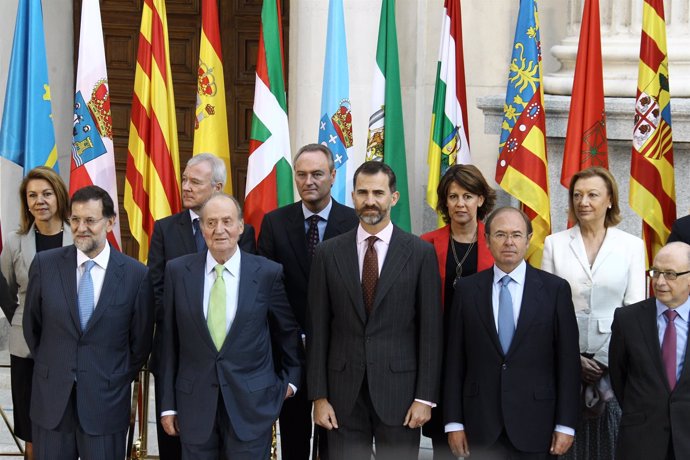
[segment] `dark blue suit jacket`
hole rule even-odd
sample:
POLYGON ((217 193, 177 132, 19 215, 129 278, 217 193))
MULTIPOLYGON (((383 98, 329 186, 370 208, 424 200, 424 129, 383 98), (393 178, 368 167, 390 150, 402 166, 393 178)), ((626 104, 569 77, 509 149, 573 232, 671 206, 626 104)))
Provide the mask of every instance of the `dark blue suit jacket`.
POLYGON ((77 384, 76 401, 79 423, 86 433, 92 435, 104 435, 126 430, 129 424, 131 384, 150 352, 153 323, 152 294, 147 267, 112 248, 100 297, 86 329, 82 334, 77 303, 76 267, 77 253, 74 245, 38 253, 30 268, 23 325, 25 337, 35 362, 30 416, 33 422, 48 430, 54 429, 63 418, 73 387, 77 384))
POLYGON ((288 383, 299 383, 301 358, 298 342, 298 326, 287 300, 283 285, 282 268, 277 264, 262 257, 241 252, 240 283, 236 316, 220 351, 216 349, 209 332, 203 312, 203 293, 206 253, 183 256, 168 263, 165 274, 163 349, 160 374, 163 388, 161 410, 177 410, 181 441, 185 443, 200 444, 208 439, 214 426, 219 394, 221 393, 232 426, 238 438, 244 441, 252 440, 267 433, 280 412, 288 383), (282 362, 274 367, 271 346, 274 341, 281 349, 282 362))

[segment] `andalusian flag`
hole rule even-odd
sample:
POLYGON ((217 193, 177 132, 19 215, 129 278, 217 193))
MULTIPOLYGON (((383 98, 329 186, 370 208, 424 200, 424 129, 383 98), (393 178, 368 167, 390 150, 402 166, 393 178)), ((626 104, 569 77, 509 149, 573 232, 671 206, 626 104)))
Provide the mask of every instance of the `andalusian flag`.
POLYGON ((644 0, 641 42, 632 155, 631 161, 630 206, 643 219, 643 238, 646 244, 648 265, 652 262, 657 252, 667 241, 672 224, 676 218, 676 212, 669 80, 664 9, 662 0, 644 0))
POLYGON ((0 155, 24 168, 24 175, 35 167, 45 165, 58 171, 59 167, 52 116, 51 97, 48 76, 41 0, 19 0, 16 22, 5 97, 2 124, 0 128, 0 155))
POLYGON ((396 174, 397 186, 400 196, 398 203, 391 210, 392 221, 406 231, 410 231, 411 227, 403 121, 395 14, 395 0, 383 0, 382 4, 372 91, 372 104, 366 153, 366 160, 382 161, 390 166, 396 174))
POLYGON ((343 0, 330 0, 329 5, 325 60, 322 91, 321 112, 318 141, 329 147, 333 155, 335 167, 337 171, 335 182, 332 189, 332 195, 337 201, 352 206, 352 179, 355 169, 349 160, 352 155, 353 143, 351 106, 349 96, 349 74, 343 5, 343 0))
POLYGON ((540 35, 536 0, 521 0, 519 10, 509 74, 495 180, 507 192, 521 202, 522 208, 532 221, 533 235, 525 258, 534 266, 540 268, 545 236, 550 235, 550 207, 548 181, 548 172, 542 78, 540 35))
POLYGON ((202 0, 202 29, 200 43, 196 105, 196 113, 193 151, 193 155, 204 153, 211 153, 223 159, 228 175, 224 190, 227 194, 233 194, 232 179, 226 105, 226 97, 224 85, 224 75, 222 59, 217 0, 202 0))
POLYGON ((284 71, 282 31, 280 0, 264 0, 262 10, 256 73, 255 93, 247 174, 244 210, 244 220, 256 228, 260 227, 264 214, 280 206, 293 203, 293 188, 284 71))
POLYGON ((561 174, 561 184, 568 189, 572 175, 591 166, 601 166, 608 169, 608 152, 604 98, 599 7, 599 0, 585 0, 582 18, 578 50, 573 85, 561 174))
MULTIPOLYGON (((450 166, 456 164, 468 164, 472 162, 470 154, 467 120, 467 105, 465 79, 460 0, 445 0, 441 39, 434 96, 428 157, 429 171, 426 201, 435 210, 438 203, 437 188, 441 178, 450 166)), ((439 218, 439 224, 444 222, 439 218)))
MULTIPOLYGON (((97 0, 83 0, 82 4, 77 73, 74 107, 74 120, 71 159, 70 182, 70 197, 76 190, 89 185, 97 185, 107 191, 113 201, 116 213, 119 218, 113 139, 113 133, 109 91, 99 1, 97 0)), ((117 249, 121 249, 120 228, 120 219, 117 218, 112 231, 108 235, 109 242, 117 249)))
POLYGON ((165 0, 144 0, 132 105, 126 173, 124 205, 128 215, 131 233, 139 244, 138 259, 146 262, 154 221, 181 211, 181 201, 179 181, 179 159, 176 118, 168 45, 168 36, 165 0))

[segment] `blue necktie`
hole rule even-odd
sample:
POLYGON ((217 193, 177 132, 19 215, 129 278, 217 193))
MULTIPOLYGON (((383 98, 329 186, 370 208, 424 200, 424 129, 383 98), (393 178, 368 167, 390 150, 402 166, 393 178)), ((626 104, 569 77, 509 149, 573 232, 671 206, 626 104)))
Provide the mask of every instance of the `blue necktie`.
POLYGON ((515 329, 512 298, 508 286, 511 281, 510 275, 506 275, 499 281, 501 285, 499 296, 498 321, 498 332, 499 338, 504 354, 507 354, 514 335, 515 329))
POLYGON ((194 236, 197 252, 201 252, 206 251, 207 247, 200 228, 199 218, 194 218, 193 221, 194 236))
POLYGON ((94 309, 94 289, 92 277, 90 271, 96 263, 92 260, 88 260, 83 264, 84 270, 80 282, 78 290, 78 303, 81 327, 82 331, 85 330, 94 309))

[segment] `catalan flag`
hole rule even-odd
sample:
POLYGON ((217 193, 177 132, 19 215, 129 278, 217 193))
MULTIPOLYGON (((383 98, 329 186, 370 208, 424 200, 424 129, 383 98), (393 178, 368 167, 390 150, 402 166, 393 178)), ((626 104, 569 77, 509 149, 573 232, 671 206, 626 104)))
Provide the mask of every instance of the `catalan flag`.
POLYGON ((51 95, 48 76, 41 0, 20 0, 18 4, 12 51, 6 88, 2 124, 0 128, 0 155, 24 168, 24 175, 35 167, 44 165, 59 170, 58 159, 52 116, 51 95))
POLYGON ((131 115, 126 172, 124 205, 128 215, 131 233, 139 244, 138 260, 146 261, 155 220, 168 216, 181 210, 181 201, 179 179, 179 157, 175 108, 168 44, 168 36, 165 0, 144 0, 140 32, 131 115))
POLYGON ((391 218, 394 223, 406 231, 411 231, 411 226, 403 118, 395 14, 395 0, 383 0, 381 10, 372 92, 372 103, 366 152, 366 160, 384 161, 396 173, 397 187, 400 197, 396 205, 391 209, 391 218))
POLYGON ((115 211, 118 216, 112 231, 108 235, 109 242, 117 249, 121 249, 120 226, 113 141, 113 133, 109 91, 99 1, 97 0, 83 0, 82 4, 74 110, 70 179, 70 197, 76 190, 89 185, 97 185, 108 192, 115 205, 115 211))
POLYGON ((204 153, 210 153, 216 155, 224 161, 228 175, 224 190, 227 194, 233 194, 226 102, 226 96, 224 84, 224 72, 222 58, 217 0, 202 0, 202 25, 197 80, 196 114, 193 147, 193 155, 204 153))
POLYGON ((509 73, 495 180, 503 189, 521 202, 522 208, 531 220, 533 227, 533 235, 525 258, 534 266, 540 268, 545 236, 550 235, 550 210, 548 173, 542 79, 541 50, 538 14, 536 0, 520 0, 520 4, 509 73))
POLYGON ((637 95, 636 99, 629 199, 631 208, 643 219, 643 238, 646 246, 648 263, 651 263, 656 253, 668 238, 672 224, 676 217, 673 148, 668 66, 664 9, 662 0, 644 0, 637 95))
POLYGON ((280 206, 292 203, 294 199, 293 191, 291 157, 287 113, 287 103, 284 79, 284 65, 280 0, 264 0, 261 15, 261 24, 256 71, 256 80, 246 185, 244 213, 244 221, 259 229, 264 214, 280 206))
MULTIPOLYGON (((440 179, 452 164, 468 164, 472 163, 469 145, 469 133, 467 123, 467 104, 465 78, 460 0, 445 0, 441 39, 433 104, 428 155, 427 161, 429 166, 426 201, 435 210, 438 203, 437 190, 440 179)), ((439 217, 439 226, 443 221, 439 217)))
POLYGON ((568 122, 561 174, 561 183, 564 187, 569 188, 571 177, 581 170, 593 166, 608 168, 608 152, 604 98, 599 7, 599 0, 585 0, 583 12, 568 122))

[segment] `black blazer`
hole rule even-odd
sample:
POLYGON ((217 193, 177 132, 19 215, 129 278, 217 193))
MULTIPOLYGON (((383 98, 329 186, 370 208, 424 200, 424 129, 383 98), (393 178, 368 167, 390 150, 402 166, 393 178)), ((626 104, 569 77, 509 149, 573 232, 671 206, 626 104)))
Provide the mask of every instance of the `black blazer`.
MULTIPOLYGON (((187 209, 181 212, 156 221, 151 239, 148 256, 148 264, 154 294, 156 331, 154 338, 154 343, 149 368, 155 374, 159 367, 160 338, 158 332, 162 327, 163 313, 164 277, 165 267, 167 262, 181 256, 197 252, 190 214, 187 209)), ((245 224, 244 231, 239 240, 238 244, 241 250, 254 254, 256 253, 255 231, 251 225, 245 224)))
POLYGON ((356 243, 356 229, 321 243, 317 247, 310 274, 308 293, 309 309, 307 317, 307 383, 309 399, 328 398, 337 415, 350 413, 366 376, 373 408, 380 419, 387 425, 402 425, 407 411, 415 398, 433 402, 439 401, 442 342, 442 314, 440 277, 435 253, 432 245, 415 236, 395 227, 377 285, 372 313, 367 317, 363 301, 356 243))
POLYGON ((690 216, 684 216, 686 217, 679 218, 673 223, 670 235, 667 242, 681 241, 690 244, 690 216))
MULTIPOLYGON (((286 290, 290 304, 302 329, 306 331, 307 291, 308 280, 311 261, 307 253, 307 248, 304 218, 301 201, 273 210, 264 216, 258 240, 258 253, 281 264, 284 270, 286 290)), ((340 204, 333 200, 323 239, 326 240, 355 228, 358 224, 358 219, 353 209, 340 204)))
POLYGON ((685 363, 676 387, 671 392, 663 367, 656 318, 656 305, 654 297, 641 302, 617 309, 614 314, 609 355, 610 374, 614 391, 623 411, 617 446, 616 457, 627 460, 666 459, 669 444, 673 443, 675 459, 690 459, 690 366, 687 346, 685 363))
POLYGON ((470 448, 494 445, 503 429, 516 449, 526 452, 548 452, 555 424, 576 428, 578 420, 580 383, 580 364, 577 326, 569 285, 565 280, 528 265, 517 328, 509 352, 504 356, 498 337, 492 306, 493 267, 468 277, 458 279, 453 303, 449 313, 444 381, 444 423, 456 422, 464 424, 470 448))

